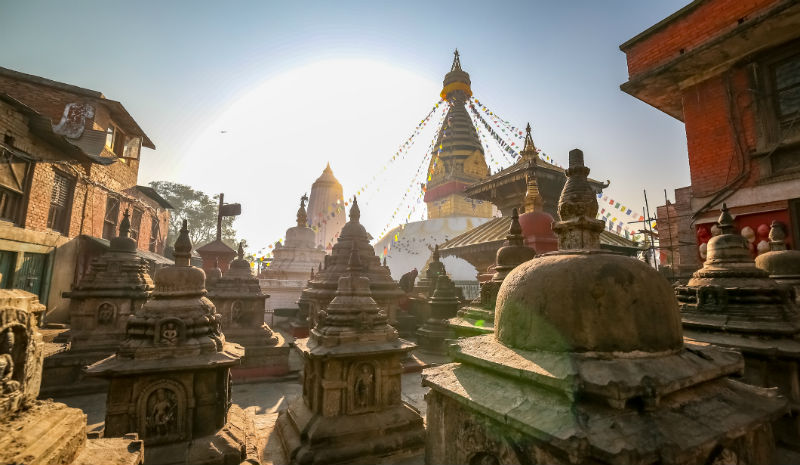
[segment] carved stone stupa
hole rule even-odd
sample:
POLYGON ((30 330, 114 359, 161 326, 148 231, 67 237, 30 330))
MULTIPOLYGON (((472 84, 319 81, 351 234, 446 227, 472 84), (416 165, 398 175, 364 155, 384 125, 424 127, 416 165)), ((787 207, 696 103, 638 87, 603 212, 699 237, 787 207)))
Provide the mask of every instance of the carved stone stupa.
POLYGON ((800 251, 796 250, 788 250, 786 243, 786 228, 784 223, 777 221, 773 221, 769 233, 770 245, 770 251, 759 255, 755 260, 756 266, 768 272, 770 277, 779 283, 791 286, 794 290, 796 303, 800 303, 800 251))
POLYGON ((511 271, 500 288, 497 300, 494 334, 459 339, 450 351, 456 362, 423 371, 423 384, 432 388, 428 395, 426 464, 623 463, 627 464, 770 463, 773 446, 769 421, 784 410, 785 400, 768 395, 767 391, 730 380, 727 376, 742 371, 742 357, 732 352, 684 344, 676 301, 669 283, 643 262, 599 249, 599 239, 604 223, 594 218, 598 209, 595 192, 586 181, 589 169, 583 165, 583 152, 573 149, 559 205, 560 220, 554 227, 559 239, 559 251, 542 254, 511 271))
POLYGON ((500 287, 506 277, 514 268, 527 261, 533 259, 536 254, 534 249, 525 245, 519 220, 518 212, 516 208, 512 210, 512 220, 507 238, 503 245, 497 252, 495 264, 495 272, 490 280, 481 284, 479 297, 462 309, 458 310, 458 316, 450 320, 450 325, 454 330, 457 336, 470 336, 493 333, 494 327, 494 314, 497 295, 500 287))
POLYGON ((755 385, 769 387, 777 386, 783 395, 789 398, 792 412, 773 426, 777 440, 795 447, 800 447, 800 431, 797 426, 800 413, 800 394, 797 389, 800 378, 800 315, 791 295, 791 289, 768 277, 768 272, 756 267, 749 250, 748 240, 736 232, 733 219, 724 203, 718 223, 721 233, 711 238, 708 244, 706 260, 702 269, 695 272, 686 286, 675 287, 682 313, 684 332, 687 339, 711 344, 740 351, 745 359, 744 381, 755 385))
POLYGON ((107 383, 97 378, 85 378, 82 370, 86 366, 112 355, 124 339, 127 319, 137 311, 148 299, 154 287, 149 275, 146 261, 136 254, 136 243, 129 235, 130 222, 127 209, 120 224, 118 236, 111 239, 109 251, 92 261, 89 273, 64 296, 70 299, 69 313, 70 319, 70 350, 46 357, 44 364, 44 373, 41 393, 46 396, 107 391, 107 383))
POLYGON ((273 259, 269 267, 259 276, 262 289, 271 296, 267 303, 271 310, 297 308, 297 302, 308 280, 309 270, 320 266, 326 253, 322 248, 315 245, 315 232, 309 227, 305 205, 306 195, 301 198, 300 207, 297 212, 296 226, 287 229, 285 241, 283 245, 276 244, 273 254, 273 259))
POLYGON ((307 339, 300 339, 295 342, 304 359, 303 395, 292 402, 287 410, 281 413, 276 424, 286 461, 295 464, 382 463, 386 460, 420 453, 424 445, 424 427, 420 414, 401 399, 402 360, 415 345, 399 338, 395 329, 387 323, 387 315, 372 298, 366 268, 360 264, 361 249, 358 243, 350 242, 352 249, 346 274, 339 278, 336 296, 324 310, 320 311, 316 325, 307 339))
POLYGON ((338 279, 346 273, 351 249, 355 246, 358 252, 364 275, 368 278, 372 297, 386 314, 390 322, 394 322, 399 301, 406 296, 391 276, 387 268, 383 266, 370 243, 370 236, 360 222, 360 210, 357 201, 354 197, 350 211, 350 218, 343 228, 337 242, 333 245, 331 255, 327 256, 323 262, 323 268, 308 282, 308 287, 304 289, 298 302, 302 314, 307 316, 309 327, 314 326, 318 312, 325 309, 337 293, 338 279))
POLYGON ((37 401, 42 377, 43 344, 42 337, 37 328, 35 314, 44 309, 34 294, 19 290, 0 290, 0 463, 34 465, 67 464, 84 464, 141 465, 143 457, 142 443, 133 434, 123 438, 87 440, 86 415, 79 409, 50 401, 37 401))
POLYGON ((251 273, 250 264, 245 259, 241 242, 238 248, 238 258, 231 263, 229 269, 209 287, 208 296, 214 304, 221 318, 222 330, 229 341, 242 345, 246 350, 241 366, 232 368, 232 375, 235 380, 256 381, 286 375, 289 370, 288 360, 289 348, 282 336, 272 331, 264 321, 265 302, 270 296, 262 292, 258 279, 251 273))
POLYGON ((455 286, 451 279, 446 274, 442 274, 437 277, 436 286, 432 296, 428 301, 429 313, 428 317, 416 333, 418 338, 419 348, 425 351, 440 354, 447 354, 447 340, 454 338, 455 334, 449 323, 449 319, 454 318, 458 310, 459 301, 456 295, 455 286))
POLYGON ((145 443, 145 461, 149 464, 193 463, 216 464, 238 463, 246 458, 245 416, 242 410, 230 403, 230 368, 238 364, 244 352, 240 346, 227 342, 220 330, 221 317, 206 296, 204 271, 189 264, 192 246, 185 221, 175 244, 175 264, 157 271, 153 296, 127 323, 127 338, 120 346, 116 354, 87 368, 88 374, 108 378, 110 382, 106 406, 105 437, 117 437, 132 432, 138 433, 145 443))

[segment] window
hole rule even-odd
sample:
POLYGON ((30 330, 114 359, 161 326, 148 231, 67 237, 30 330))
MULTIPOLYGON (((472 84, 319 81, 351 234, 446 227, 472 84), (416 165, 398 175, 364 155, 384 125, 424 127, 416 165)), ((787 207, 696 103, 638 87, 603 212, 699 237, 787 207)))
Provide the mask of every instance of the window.
POLYGON ((16 225, 22 225, 24 212, 23 207, 30 169, 30 163, 26 160, 15 155, 7 149, 0 148, 0 219, 12 222, 16 225))
POLYGON ((53 187, 48 215, 47 227, 62 234, 67 235, 69 228, 71 208, 71 204, 74 191, 74 180, 62 173, 55 171, 53 187))
POLYGON ((117 235, 117 227, 119 219, 119 214, 120 202, 118 198, 109 195, 107 198, 103 229, 103 238, 108 239, 109 240, 117 235))
POLYGON ((775 64, 773 68, 775 108, 778 118, 783 125, 788 125, 793 123, 795 119, 800 119, 800 52, 783 60, 775 64))
POLYGON ((105 144, 107 149, 111 151, 118 156, 122 157, 125 146, 126 136, 118 127, 113 124, 110 124, 106 132, 106 140, 105 144))
POLYGON ((139 238, 139 234, 143 212, 140 208, 134 208, 131 215, 130 220, 130 237, 138 242, 139 238))
POLYGON ((159 220, 157 216, 152 216, 150 236, 149 249, 152 252, 159 253, 158 249, 159 249, 161 241, 160 240, 160 229, 159 220))
POLYGON ((116 138, 117 132, 116 128, 112 123, 108 128, 106 132, 106 140, 105 145, 108 149, 113 151, 114 142, 116 138))

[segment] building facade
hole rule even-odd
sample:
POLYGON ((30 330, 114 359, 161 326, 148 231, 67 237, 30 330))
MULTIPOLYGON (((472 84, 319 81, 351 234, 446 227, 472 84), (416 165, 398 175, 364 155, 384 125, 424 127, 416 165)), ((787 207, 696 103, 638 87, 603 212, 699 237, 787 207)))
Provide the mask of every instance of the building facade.
POLYGON ((800 78, 800 3, 790 0, 696 0, 620 46, 627 58, 629 79, 621 89, 685 123, 691 179, 691 186, 675 190, 675 203, 658 208, 659 239, 662 246, 662 263, 671 263, 679 276, 688 276, 705 259, 705 245, 713 234, 712 230, 723 200, 736 218, 736 226, 749 241, 753 256, 768 248, 769 224, 774 220, 785 222, 789 228, 789 243, 795 247, 800 241, 800 78))
POLYGON ((3 276, 0 287, 25 289, 37 295, 47 306, 48 321, 66 321, 67 303, 61 296, 87 272, 91 259, 105 251, 109 239, 114 237, 125 210, 130 212, 131 234, 142 254, 154 265, 167 261, 161 257, 168 228, 170 205, 151 188, 137 185, 141 146, 155 149, 154 145, 123 106, 97 92, 0 67, 0 154, 4 163, 0 164, 0 272, 3 276))

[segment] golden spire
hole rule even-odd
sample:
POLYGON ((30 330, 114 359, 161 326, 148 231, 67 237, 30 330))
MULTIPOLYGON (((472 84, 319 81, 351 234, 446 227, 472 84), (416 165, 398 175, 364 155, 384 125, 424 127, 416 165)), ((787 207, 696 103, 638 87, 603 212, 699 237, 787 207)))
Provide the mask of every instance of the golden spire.
POLYGON ((454 54, 454 59, 453 63, 451 67, 451 71, 461 71, 461 65, 460 60, 459 53, 457 49, 455 49, 454 54))
POLYGON ((538 153, 539 151, 536 147, 533 141, 531 133, 531 126, 529 122, 526 127, 526 135, 524 145, 524 147, 520 153, 522 158, 529 158, 533 159, 538 158, 538 153))

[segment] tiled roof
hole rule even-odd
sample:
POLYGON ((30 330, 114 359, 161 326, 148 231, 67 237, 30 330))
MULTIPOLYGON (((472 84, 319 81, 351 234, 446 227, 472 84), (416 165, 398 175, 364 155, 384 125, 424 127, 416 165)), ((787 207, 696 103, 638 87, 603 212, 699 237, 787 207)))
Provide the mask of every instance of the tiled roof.
MULTIPOLYGON (((440 249, 443 253, 450 251, 454 251, 476 245, 480 245, 504 241, 508 233, 511 221, 511 217, 500 217, 495 218, 460 235, 446 242, 440 249)), ((610 247, 639 248, 636 243, 608 231, 602 231, 600 238, 601 245, 612 246, 610 247)))

